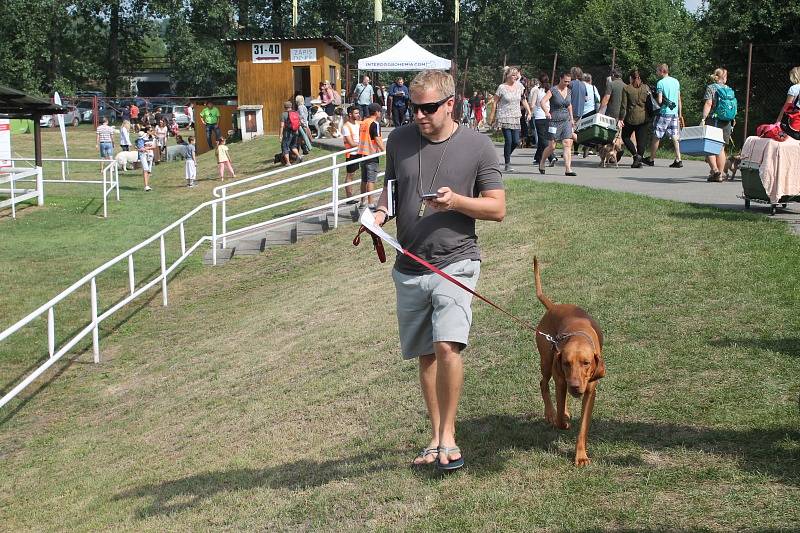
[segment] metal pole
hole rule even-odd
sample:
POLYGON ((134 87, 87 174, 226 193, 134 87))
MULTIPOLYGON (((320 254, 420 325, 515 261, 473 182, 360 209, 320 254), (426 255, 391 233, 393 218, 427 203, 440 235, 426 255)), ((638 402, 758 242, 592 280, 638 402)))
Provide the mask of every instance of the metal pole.
POLYGON ((163 233, 160 238, 160 262, 162 282, 162 298, 163 306, 168 306, 167 280, 166 266, 165 245, 165 239, 163 233))
POLYGON ((129 285, 131 296, 135 291, 135 282, 134 263, 133 254, 128 256, 128 263, 129 285))
POLYGON ((53 357, 55 350, 55 335, 54 314, 54 310, 52 306, 48 310, 48 348, 49 356, 53 357))
POLYGON ((222 191, 221 201, 222 237, 222 248, 225 249, 227 245, 227 218, 226 195, 226 188, 223 188, 222 191))
MULTIPOLYGON (((350 54, 349 49, 345 49, 345 59, 346 67, 345 80, 345 84, 346 98, 350 98, 349 97, 351 93, 350 78, 350 54)), ((345 23, 345 42, 349 43, 349 30, 350 22, 348 19, 345 23)))
POLYGON ((97 321, 98 309, 96 278, 93 277, 90 282, 91 304, 92 323, 93 327, 92 332, 93 347, 94 363, 100 363, 99 346, 99 325, 97 321))
POLYGON ((183 221, 182 221, 179 227, 180 231, 181 254, 183 256, 186 252, 185 230, 183 221))
POLYGON ((212 265, 215 266, 217 265, 217 202, 212 203, 212 265))
POLYGON ((44 205, 44 195, 43 174, 41 129, 40 122, 40 116, 36 115, 33 115, 34 129, 34 140, 35 160, 35 164, 37 171, 36 185, 38 194, 37 203, 40 207, 44 205))
POLYGON ((103 190, 103 217, 107 219, 107 172, 108 168, 103 168, 102 172, 103 190))
POLYGON ((749 45, 748 58, 747 81, 745 111, 744 128, 742 136, 742 147, 747 137, 749 118, 750 97, 751 91, 751 76, 752 56, 753 46, 752 41, 749 45))
MULTIPOLYGON (((338 206, 339 202, 338 198, 339 186, 339 167, 332 168, 332 200, 334 223, 334 228, 338 228, 338 206)), ((336 156, 335 154, 330 157, 332 157, 333 165, 336 166, 336 156)))
POLYGON ((617 50, 615 46, 612 50, 612 59, 611 68, 612 70, 616 68, 616 52, 617 50))
POLYGON ((557 64, 558 58, 558 52, 555 52, 554 56, 552 72, 551 79, 550 78, 551 85, 555 85, 556 83, 555 77, 556 73, 557 64))

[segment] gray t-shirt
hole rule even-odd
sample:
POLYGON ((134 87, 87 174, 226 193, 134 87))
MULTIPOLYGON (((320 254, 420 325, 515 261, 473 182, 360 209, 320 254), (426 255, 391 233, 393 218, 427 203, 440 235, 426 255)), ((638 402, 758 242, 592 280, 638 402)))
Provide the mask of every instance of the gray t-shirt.
POLYGON ((185 158, 188 160, 193 160, 196 149, 196 145, 189 143, 187 143, 184 148, 185 154, 185 158))
POLYGON ((623 92, 626 85, 619 77, 606 82, 605 95, 610 95, 607 106, 605 115, 618 119, 620 118, 623 92))
MULTIPOLYGON (((397 179, 397 237, 403 248, 440 268, 464 259, 480 260, 474 219, 456 211, 439 212, 427 207, 422 217, 418 216, 421 204, 420 187, 424 193, 433 192, 444 186, 450 187, 455 193, 469 197, 477 197, 482 191, 504 189, 497 156, 489 137, 465 127, 458 127, 449 142, 432 143, 420 135, 416 125, 410 124, 396 129, 390 134, 387 144, 386 179, 397 179), (441 162, 435 183, 430 186, 446 145, 447 150, 441 162), (420 186, 420 161, 422 170, 422 178, 420 186)), ((429 272, 426 268, 404 255, 398 254, 395 263, 395 268, 402 273, 413 275, 429 272)))

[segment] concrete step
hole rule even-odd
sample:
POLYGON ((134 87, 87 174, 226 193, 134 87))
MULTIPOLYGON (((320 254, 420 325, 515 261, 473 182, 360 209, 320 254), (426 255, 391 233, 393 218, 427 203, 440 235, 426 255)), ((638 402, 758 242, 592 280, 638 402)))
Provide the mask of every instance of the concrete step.
MULTIPOLYGON (((235 252, 235 248, 229 245, 227 249, 218 248, 217 253, 217 265, 225 264, 231 259, 233 258, 235 252)), ((202 261, 204 265, 212 265, 212 250, 208 250, 204 256, 202 261)))
POLYGON ((236 256, 247 255, 257 255, 264 251, 265 247, 265 237, 258 238, 252 238, 240 239, 228 242, 229 247, 233 246, 235 249, 236 256))
POLYGON ((279 227, 276 227, 263 232, 265 240, 265 247, 293 244, 293 243, 297 242, 297 233, 296 224, 279 227))
MULTIPOLYGON (((246 256, 257 255, 269 247, 287 245, 295 243, 299 238, 319 235, 333 229, 336 221, 332 212, 322 214, 307 216, 301 219, 286 222, 268 229, 260 228, 227 238, 227 248, 223 250, 220 245, 217 256, 217 264, 221 265, 229 261, 236 255, 246 256)), ((341 205, 338 214, 338 225, 344 225, 356 223, 360 216, 360 212, 356 205, 341 205)), ((210 250, 203 256, 203 264, 211 265, 211 252, 210 250)))
POLYGON ((318 235, 328 231, 329 227, 327 217, 325 214, 320 216, 315 216, 306 218, 298 222, 296 229, 298 239, 304 237, 318 235))

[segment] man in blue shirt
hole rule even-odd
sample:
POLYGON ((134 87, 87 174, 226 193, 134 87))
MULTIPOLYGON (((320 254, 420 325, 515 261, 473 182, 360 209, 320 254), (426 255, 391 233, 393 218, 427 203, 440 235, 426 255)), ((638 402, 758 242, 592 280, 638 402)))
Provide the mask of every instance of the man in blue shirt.
POLYGON ((657 73, 661 79, 656 83, 656 101, 661 106, 654 122, 653 134, 650 157, 642 161, 649 166, 654 166, 654 157, 658 149, 661 140, 665 134, 669 135, 673 142, 676 157, 669 168, 682 168, 682 163, 679 143, 680 133, 680 122, 682 118, 682 106, 680 90, 680 82, 669 75, 668 64, 660 64, 657 69, 657 73))
POLYGON ((390 106, 391 106, 393 122, 394 127, 398 127, 403 124, 406 114, 409 95, 408 87, 404 85, 404 80, 402 77, 398 77, 389 89, 390 106))

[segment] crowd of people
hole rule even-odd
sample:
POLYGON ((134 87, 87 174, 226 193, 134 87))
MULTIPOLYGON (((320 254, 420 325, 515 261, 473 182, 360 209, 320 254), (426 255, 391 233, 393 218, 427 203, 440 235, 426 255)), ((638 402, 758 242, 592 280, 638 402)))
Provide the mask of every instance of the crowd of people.
MULTIPOLYGON (((684 125, 680 82, 670 75, 668 64, 660 64, 656 70, 657 81, 652 88, 645 83, 639 70, 635 69, 628 73, 628 83, 623 82, 619 69, 612 69, 607 78, 602 97, 590 74, 577 67, 561 71, 552 83, 547 74, 542 72, 537 78, 525 78, 517 67, 506 67, 503 81, 488 101, 487 127, 501 130, 504 138, 504 172, 515 172, 511 165, 511 155, 518 146, 526 142, 536 148, 533 161, 540 173, 545 174, 545 165, 554 167, 556 143, 562 143, 565 175, 573 177, 572 158, 578 154, 577 132, 581 119, 597 114, 614 118, 624 147, 632 157, 631 167, 654 166, 654 159, 662 140, 668 138, 672 141, 675 157, 669 168, 679 168, 683 166, 679 143, 681 130, 684 125), (644 155, 649 146, 649 156, 644 155)), ((731 101, 736 102, 733 90, 727 86, 727 70, 719 68, 713 73, 705 94, 702 123, 723 129, 725 145, 729 143, 735 120, 735 111, 730 113, 731 101)), ((710 181, 722 181, 722 170, 726 154, 724 148, 720 155, 708 158, 710 181)), ((583 145, 583 158, 592 155, 591 146, 583 145)), ((470 109, 477 110, 472 101, 481 102, 478 93, 470 101, 470 109)))

